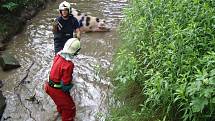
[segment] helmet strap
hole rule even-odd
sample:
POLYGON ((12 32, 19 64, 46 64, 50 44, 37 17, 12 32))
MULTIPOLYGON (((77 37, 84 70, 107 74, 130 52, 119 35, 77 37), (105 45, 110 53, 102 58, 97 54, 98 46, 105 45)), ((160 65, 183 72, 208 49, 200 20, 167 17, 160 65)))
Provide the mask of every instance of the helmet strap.
POLYGON ((79 48, 74 54, 74 56, 78 55, 79 52, 81 48, 79 48))

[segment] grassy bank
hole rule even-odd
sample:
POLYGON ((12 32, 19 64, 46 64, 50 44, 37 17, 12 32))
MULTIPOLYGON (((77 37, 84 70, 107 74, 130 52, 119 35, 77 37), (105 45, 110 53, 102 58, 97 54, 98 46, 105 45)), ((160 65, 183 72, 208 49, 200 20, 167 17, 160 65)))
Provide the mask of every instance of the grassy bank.
POLYGON ((113 107, 109 120, 114 121, 183 121, 210 121, 215 120, 215 36, 215 2, 210 0, 181 0, 169 1, 157 0, 153 1, 149 0, 130 0, 130 7, 125 10, 125 18, 121 25, 120 31, 122 47, 118 51, 115 58, 115 64, 114 73, 116 90, 115 91, 115 96, 121 103, 121 105, 113 107))
POLYGON ((40 9, 45 7, 46 3, 50 1, 55 1, 53 0, 1 0, 0 3, 0 27, 0 42, 4 41, 5 42, 9 40, 12 35, 13 37, 16 33, 20 32, 23 26, 26 22, 26 21, 31 19, 32 17, 36 15, 36 14, 40 9))

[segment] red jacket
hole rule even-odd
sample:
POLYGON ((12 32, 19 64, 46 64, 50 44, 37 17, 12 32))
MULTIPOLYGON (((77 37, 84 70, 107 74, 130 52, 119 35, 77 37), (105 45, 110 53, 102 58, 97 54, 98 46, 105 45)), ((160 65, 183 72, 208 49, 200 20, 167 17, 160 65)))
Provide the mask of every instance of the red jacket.
POLYGON ((54 59, 52 67, 50 73, 50 80, 55 81, 53 82, 58 83, 62 80, 64 85, 70 84, 72 80, 73 76, 72 77, 74 67, 74 63, 70 61, 65 60, 64 58, 57 54, 54 59))

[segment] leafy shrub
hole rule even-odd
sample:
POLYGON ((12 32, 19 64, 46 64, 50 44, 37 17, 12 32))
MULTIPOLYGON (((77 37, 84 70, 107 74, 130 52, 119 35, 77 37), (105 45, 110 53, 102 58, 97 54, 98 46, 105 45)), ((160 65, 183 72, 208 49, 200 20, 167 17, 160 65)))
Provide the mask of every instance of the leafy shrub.
POLYGON ((122 43, 124 43, 123 52, 119 52, 115 68, 117 73, 116 78, 119 82, 134 81, 142 87, 142 94, 145 98, 145 100, 142 104, 142 109, 140 113, 144 114, 144 111, 154 111, 151 117, 159 113, 158 120, 166 120, 203 121, 208 121, 215 120, 215 48, 215 1, 209 0, 176 0, 172 1, 158 0, 130 0, 130 7, 125 10, 125 18, 120 29, 121 31, 122 43))
MULTIPOLYGON (((1 9, 5 10, 4 9, 9 11, 10 12, 22 10, 25 8, 26 8, 30 5, 38 5, 39 2, 41 2, 41 0, 6 0, 2 2, 0 2, 0 9, 1 9)), ((6 14, 7 14, 7 12, 3 13, 6 14)))
POLYGON ((9 2, 4 4, 3 3, 2 8, 6 8, 7 10, 12 11, 17 8, 18 4, 11 2, 9 2))

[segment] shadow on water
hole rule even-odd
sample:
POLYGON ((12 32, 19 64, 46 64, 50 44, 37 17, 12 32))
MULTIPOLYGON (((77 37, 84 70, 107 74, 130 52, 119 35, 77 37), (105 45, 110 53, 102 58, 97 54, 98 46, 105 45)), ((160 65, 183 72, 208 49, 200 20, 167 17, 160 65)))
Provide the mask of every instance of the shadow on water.
MULTIPOLYGON (((23 32, 15 37, 8 47, 7 52, 15 56, 19 60, 21 67, 17 69, 7 72, 0 71, 0 79, 4 80, 3 93, 7 99, 7 106, 3 116, 2 120, 13 121, 51 121, 56 111, 55 105, 48 95, 43 92, 43 85, 47 78, 54 54, 53 45, 53 35, 51 31, 51 20, 57 16, 57 10, 58 4, 63 1, 58 0, 57 2, 52 4, 45 10, 41 12, 31 21, 27 25, 23 32), (27 74, 27 78, 23 80, 26 76, 27 74)), ((94 16, 97 16, 101 18, 106 18, 108 23, 113 26, 111 32, 93 33, 87 33, 83 34, 81 39, 82 49, 79 55, 74 60, 75 65, 74 76, 75 87, 72 89, 71 93, 75 100, 77 108, 76 121, 101 121, 105 120, 105 116, 108 112, 108 102, 110 98, 112 85, 111 84, 111 80, 106 74, 112 67, 112 57, 118 45, 119 40, 117 35, 116 28, 123 17, 122 14, 122 8, 127 4, 127 0, 80 0, 74 7, 86 13, 90 13, 94 16)))

